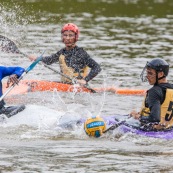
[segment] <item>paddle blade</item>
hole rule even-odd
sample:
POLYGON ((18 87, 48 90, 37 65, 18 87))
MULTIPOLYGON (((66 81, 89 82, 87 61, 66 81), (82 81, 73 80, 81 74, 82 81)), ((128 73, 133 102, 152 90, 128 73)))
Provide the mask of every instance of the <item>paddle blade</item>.
POLYGON ((19 50, 14 42, 8 38, 4 36, 0 35, 0 50, 7 53, 11 53, 22 54, 19 50))

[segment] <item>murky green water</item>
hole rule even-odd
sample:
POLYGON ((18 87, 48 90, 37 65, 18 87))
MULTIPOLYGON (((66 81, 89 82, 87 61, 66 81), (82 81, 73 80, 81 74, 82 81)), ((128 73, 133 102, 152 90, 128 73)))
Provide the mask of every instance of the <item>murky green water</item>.
MULTIPOLYGON (((87 51, 95 60, 101 64, 102 71, 90 84, 91 87, 110 86, 133 88, 146 88, 151 87, 146 83, 141 83, 139 76, 143 67, 148 60, 155 57, 162 57, 169 62, 171 67, 170 71, 169 80, 173 81, 173 72, 172 68, 173 60, 173 50, 172 46, 173 42, 173 1, 169 0, 92 0, 89 1, 85 0, 32 0, 12 1, 8 0, 4 1, 0 0, 0 34, 6 36, 14 41, 22 52, 27 54, 34 53, 38 55, 44 50, 46 55, 53 53, 63 47, 60 33, 62 25, 68 22, 72 22, 78 25, 80 29, 80 34, 78 45, 84 47, 87 51)), ((168 141, 158 139, 146 138, 131 134, 119 135, 116 132, 99 139, 89 139, 84 133, 82 127, 73 131, 57 131, 53 116, 55 114, 68 113, 69 110, 82 115, 88 114, 95 115, 104 115, 125 114, 129 113, 133 109, 138 109, 143 98, 140 96, 131 96, 117 95, 113 93, 106 93, 91 95, 85 94, 63 93, 47 93, 30 93, 26 95, 16 96, 15 98, 7 97, 6 100, 8 104, 19 103, 24 103, 28 106, 24 113, 13 118, 5 124, 1 124, 0 147, 0 168, 1 172, 15 172, 19 173, 28 172, 84 172, 88 173, 103 172, 139 172, 143 173, 154 172, 172 172, 172 140, 168 141)), ((58 80, 60 76, 40 65, 38 65, 24 78, 33 79, 58 80)), ((20 65, 25 68, 32 63, 25 57, 1 53, 1 65, 20 65)), ((53 67, 59 70, 58 64, 54 64, 53 67)))

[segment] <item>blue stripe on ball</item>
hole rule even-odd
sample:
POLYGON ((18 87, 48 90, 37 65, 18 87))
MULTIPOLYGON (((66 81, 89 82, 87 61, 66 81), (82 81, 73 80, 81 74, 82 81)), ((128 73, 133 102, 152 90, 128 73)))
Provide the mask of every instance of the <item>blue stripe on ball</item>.
POLYGON ((88 128, 92 128, 102 126, 104 126, 104 122, 100 121, 96 121, 91 123, 90 123, 85 126, 88 128))

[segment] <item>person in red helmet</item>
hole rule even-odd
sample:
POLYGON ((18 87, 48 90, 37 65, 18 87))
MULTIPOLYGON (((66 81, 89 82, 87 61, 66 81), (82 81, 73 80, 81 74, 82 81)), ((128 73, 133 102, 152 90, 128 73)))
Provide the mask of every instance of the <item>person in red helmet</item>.
POLYGON ((80 33, 78 28, 75 24, 71 23, 67 23, 69 24, 65 24, 61 30, 61 34, 63 43, 66 45, 67 44, 63 41, 67 41, 63 38, 66 37, 65 35, 67 34, 63 33, 69 31, 74 32, 74 33, 71 34, 74 35, 75 32, 75 35, 75 44, 77 42, 79 37, 79 33, 80 33), (63 36, 64 34, 64 37, 63 36))
MULTIPOLYGON (((77 79, 77 82, 82 85, 86 85, 88 81, 92 80, 101 70, 101 68, 99 64, 94 60, 90 57, 90 56, 82 47, 78 47, 76 44, 77 40, 78 42, 79 34, 79 29, 75 24, 71 23, 67 23, 62 27, 61 32, 61 37, 62 41, 65 45, 65 48, 63 48, 56 53, 49 56, 46 56, 42 58, 42 60, 45 64, 50 65, 53 63, 59 62, 61 72, 67 76, 72 79, 77 79)), ((63 76, 61 78, 61 82, 66 83, 72 83, 72 81, 67 78, 63 76)), ((33 61, 38 57, 34 55, 29 55, 29 59, 33 61)))

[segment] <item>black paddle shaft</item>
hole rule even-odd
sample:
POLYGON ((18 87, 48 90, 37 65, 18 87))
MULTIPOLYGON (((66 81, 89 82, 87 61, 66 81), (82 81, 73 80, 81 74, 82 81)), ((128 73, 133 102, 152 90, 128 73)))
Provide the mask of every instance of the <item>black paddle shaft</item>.
POLYGON ((126 123, 126 121, 130 118, 132 117, 128 114, 129 115, 125 115, 128 116, 127 119, 124 120, 119 122, 118 123, 111 126, 102 133, 104 133, 109 132, 107 131, 113 130, 117 128, 125 123, 126 123))
POLYGON ((25 55, 21 52, 20 51, 14 42, 8 38, 4 36, 0 35, 0 47, 3 52, 12 53, 20 54, 25 55))

